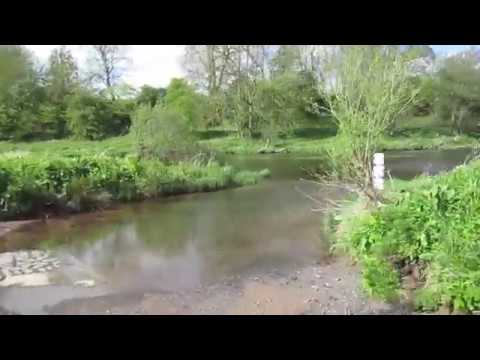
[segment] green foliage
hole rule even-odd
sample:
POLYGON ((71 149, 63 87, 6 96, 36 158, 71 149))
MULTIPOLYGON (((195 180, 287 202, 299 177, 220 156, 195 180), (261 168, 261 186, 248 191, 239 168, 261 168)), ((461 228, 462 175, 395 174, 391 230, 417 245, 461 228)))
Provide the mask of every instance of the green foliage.
POLYGON ((138 153, 143 157, 152 157, 167 160, 180 159, 186 156, 192 156, 195 145, 195 140, 190 128, 188 119, 180 113, 158 106, 152 107, 148 106, 142 106, 135 112, 131 131, 135 139, 138 153))
POLYGON ((150 107, 154 107, 158 104, 161 104, 166 94, 166 89, 162 88, 157 88, 147 85, 141 86, 141 88, 136 98, 136 105, 149 105, 150 107))
POLYGON ((388 204, 366 215, 358 217, 355 223, 343 236, 339 237, 337 246, 347 249, 363 264, 364 284, 370 294, 389 296, 396 287, 398 291, 400 277, 398 263, 415 264, 423 269, 425 276, 425 281, 416 301, 417 306, 424 310, 433 310, 444 304, 461 311, 471 311, 480 309, 480 237, 480 163, 476 162, 459 168, 448 174, 432 178, 425 178, 414 182, 402 193, 390 193, 388 204))
POLYGON ((78 89, 70 99, 66 113, 68 126, 69 130, 75 138, 82 139, 96 140, 125 133, 130 125, 130 116, 122 109, 115 108, 116 104, 100 96, 94 94, 86 90, 78 89))
POLYGON ((478 116, 480 113, 480 73, 479 64, 476 52, 473 51, 464 53, 460 56, 451 57, 445 60, 445 64, 439 72, 435 84, 435 89, 436 95, 435 108, 437 116, 446 123, 447 123, 458 133, 478 131, 478 116))
POLYGON ((193 129, 202 125, 206 102, 206 98, 195 91, 193 87, 188 84, 184 79, 172 79, 166 91, 166 95, 163 99, 164 107, 168 110, 181 114, 186 120, 191 129, 193 129))
POLYGON ((371 175, 373 155, 378 149, 381 140, 392 127, 399 116, 403 115, 413 102, 418 91, 407 81, 410 76, 405 58, 395 50, 386 49, 382 46, 349 46, 342 50, 340 60, 336 55, 330 60, 327 74, 332 80, 324 90, 324 96, 329 105, 330 111, 338 126, 337 143, 330 147, 329 151, 330 167, 332 169, 331 180, 347 182, 355 186, 357 190, 367 195, 374 201, 377 195, 373 187, 371 175))
POLYGON ((51 153, 37 155, 31 154, 24 155, 18 154, 4 155, 0 157, 0 219, 9 219, 36 216, 49 210, 83 211, 93 209, 109 200, 120 201, 129 201, 158 196, 201 191, 212 191, 228 187, 252 184, 267 176, 269 172, 240 172, 230 167, 223 167, 211 162, 203 167, 190 162, 182 162, 174 166, 170 166, 158 160, 140 160, 134 157, 119 157, 102 154, 74 154, 69 157, 51 153))

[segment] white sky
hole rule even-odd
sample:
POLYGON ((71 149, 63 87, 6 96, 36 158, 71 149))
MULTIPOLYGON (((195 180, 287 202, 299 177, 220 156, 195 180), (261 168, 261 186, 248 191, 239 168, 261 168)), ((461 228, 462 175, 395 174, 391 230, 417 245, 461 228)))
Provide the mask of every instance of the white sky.
MULTIPOLYGON (((145 84, 158 87, 166 87, 172 78, 185 76, 180 64, 180 58, 183 52, 184 45, 131 45, 129 48, 129 55, 132 60, 132 65, 124 80, 132 86, 139 87, 145 84)), ((26 47, 33 51, 39 59, 43 62, 47 60, 50 53, 54 48, 61 45, 26 45, 26 47)), ((73 45, 68 45, 81 68, 85 65, 87 49, 85 46, 73 45)), ((463 50, 468 46, 464 45, 433 45, 432 47, 436 53, 440 54, 453 53, 463 50)))
MULTIPOLYGON (((153 86, 167 86, 171 79, 177 77, 182 77, 185 75, 180 64, 180 59, 183 52, 184 45, 130 45, 128 55, 132 60, 132 64, 128 72, 124 78, 125 82, 137 87, 147 84, 153 86)), ((26 45, 26 47, 33 51, 40 61, 45 62, 53 49, 61 45, 26 45)), ((84 46, 76 45, 68 45, 67 47, 71 50, 78 63, 81 68, 85 66, 88 49, 84 46)))

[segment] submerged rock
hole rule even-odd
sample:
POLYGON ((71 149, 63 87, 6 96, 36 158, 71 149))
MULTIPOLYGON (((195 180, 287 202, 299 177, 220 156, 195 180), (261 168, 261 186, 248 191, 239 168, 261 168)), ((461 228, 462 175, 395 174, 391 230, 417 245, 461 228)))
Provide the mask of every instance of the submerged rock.
POLYGON ((76 281, 74 284, 74 286, 78 286, 90 288, 90 287, 94 287, 96 284, 94 280, 79 280, 81 281, 76 281))

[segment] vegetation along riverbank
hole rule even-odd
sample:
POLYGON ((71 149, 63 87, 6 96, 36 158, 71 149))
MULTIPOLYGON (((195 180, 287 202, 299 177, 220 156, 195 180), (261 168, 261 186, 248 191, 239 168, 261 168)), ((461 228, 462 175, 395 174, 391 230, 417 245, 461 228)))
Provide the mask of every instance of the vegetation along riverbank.
POLYGON ((268 170, 258 172, 246 171, 239 171, 229 166, 222 166, 215 162, 204 164, 197 164, 190 162, 182 162, 168 165, 159 160, 141 160, 135 157, 118 157, 104 154, 92 155, 84 155, 80 154, 67 156, 52 153, 36 154, 25 154, 7 153, 0 156, 0 182, 1 220, 37 216, 47 213, 78 212, 105 207, 113 201, 131 201, 175 194, 217 190, 237 186, 253 184, 269 174, 268 170))
POLYGON ((441 309, 447 312, 472 312, 480 310, 480 279, 478 272, 480 265, 480 194, 479 190, 480 162, 476 161, 463 165, 451 172, 432 177, 423 176, 408 182, 394 180, 388 183, 384 195, 384 202, 382 206, 372 209, 367 207, 364 199, 358 198, 341 209, 331 220, 335 234, 334 249, 350 255, 361 264, 364 289, 374 297, 389 300, 401 300, 409 302, 419 311, 435 311, 441 309))

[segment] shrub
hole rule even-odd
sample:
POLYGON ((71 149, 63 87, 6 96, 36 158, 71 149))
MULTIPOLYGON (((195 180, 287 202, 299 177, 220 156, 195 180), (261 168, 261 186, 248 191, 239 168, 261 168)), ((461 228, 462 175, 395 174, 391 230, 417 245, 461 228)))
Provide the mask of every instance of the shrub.
POLYGON ((59 154, 47 153, 42 155, 26 154, 11 154, 7 156, 0 156, 0 219, 11 219, 36 216, 46 211, 56 211, 60 210, 73 211, 91 210, 101 206, 106 206, 111 201, 129 201, 158 196, 201 191, 212 191, 233 186, 239 186, 255 183, 267 175, 266 172, 240 172, 228 166, 224 167, 212 162, 206 165, 196 165, 190 162, 181 162, 175 165, 168 165, 156 159, 140 160, 135 157, 119 157, 102 154, 72 154, 67 157, 59 154))
POLYGON ((126 133, 130 124, 130 117, 128 107, 120 103, 113 102, 85 90, 78 90, 70 99, 66 113, 68 128, 74 137, 80 139, 97 140, 126 133))
POLYGON ((389 203, 369 214, 358 216, 354 226, 350 227, 349 231, 337 240, 337 245, 347 249, 358 259, 363 266, 364 285, 370 294, 388 297, 400 286, 400 268, 406 264, 412 264, 422 270, 424 279, 423 287, 417 293, 416 306, 423 310, 433 310, 444 304, 456 310, 469 311, 480 309, 480 162, 474 162, 467 166, 463 166, 450 173, 435 177, 416 180, 405 189, 403 193, 394 192, 389 194, 389 203))
POLYGON ((135 138, 138 152, 142 157, 151 158, 158 158, 164 160, 177 160, 193 154, 192 150, 195 145, 195 140, 189 126, 188 121, 184 116, 177 112, 158 106, 152 108, 148 106, 142 106, 135 112, 131 131, 135 138))

